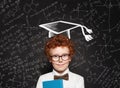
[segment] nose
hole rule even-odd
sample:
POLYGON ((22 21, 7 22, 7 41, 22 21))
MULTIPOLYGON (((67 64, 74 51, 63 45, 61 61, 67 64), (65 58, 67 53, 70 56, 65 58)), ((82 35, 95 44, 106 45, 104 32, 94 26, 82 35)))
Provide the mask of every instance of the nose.
POLYGON ((62 57, 59 57, 59 63, 63 62, 62 61, 62 57))

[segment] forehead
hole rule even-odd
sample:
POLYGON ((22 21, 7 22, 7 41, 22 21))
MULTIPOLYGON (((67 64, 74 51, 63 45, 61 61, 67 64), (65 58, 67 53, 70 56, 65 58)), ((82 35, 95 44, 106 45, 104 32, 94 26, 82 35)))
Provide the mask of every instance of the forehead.
POLYGON ((52 48, 50 49, 50 53, 51 55, 56 54, 57 55, 68 54, 69 52, 69 48, 66 46, 59 46, 61 47, 52 48))

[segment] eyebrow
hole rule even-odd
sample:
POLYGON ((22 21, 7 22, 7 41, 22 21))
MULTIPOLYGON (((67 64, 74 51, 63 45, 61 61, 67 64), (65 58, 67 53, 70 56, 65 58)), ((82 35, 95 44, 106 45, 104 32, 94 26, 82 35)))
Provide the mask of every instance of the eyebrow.
POLYGON ((60 55, 59 54, 54 54, 51 56, 56 55, 61 56, 61 55, 70 54, 68 53, 64 53, 60 55))

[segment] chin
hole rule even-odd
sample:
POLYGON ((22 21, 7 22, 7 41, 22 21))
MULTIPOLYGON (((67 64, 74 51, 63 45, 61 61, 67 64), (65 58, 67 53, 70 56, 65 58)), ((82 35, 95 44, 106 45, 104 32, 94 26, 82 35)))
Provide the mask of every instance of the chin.
POLYGON ((64 72, 66 69, 65 68, 61 68, 60 70, 60 68, 56 71, 60 72, 64 72))

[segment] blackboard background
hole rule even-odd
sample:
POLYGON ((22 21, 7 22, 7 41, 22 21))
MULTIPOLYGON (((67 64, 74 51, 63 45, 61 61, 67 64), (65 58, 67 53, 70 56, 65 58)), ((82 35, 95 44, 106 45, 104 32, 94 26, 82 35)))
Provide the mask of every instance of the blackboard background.
POLYGON ((90 42, 86 42, 82 34, 80 29, 76 29, 71 31, 71 38, 75 43, 75 48, 76 52, 74 58, 73 56, 73 61, 70 65, 70 70, 85 77, 85 88, 120 88, 120 62, 119 58, 120 54, 120 35, 119 37, 120 31, 120 0, 55 0, 1 0, 0 3, 0 88, 35 88, 38 78, 42 74, 43 74, 52 70, 52 68, 45 55, 44 54, 44 46, 45 42, 48 38, 48 31, 45 30, 39 27, 38 25, 45 23, 59 20, 63 20, 78 23, 84 25, 89 28, 93 30, 93 35, 94 39, 90 42))

